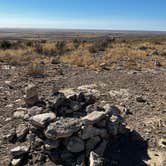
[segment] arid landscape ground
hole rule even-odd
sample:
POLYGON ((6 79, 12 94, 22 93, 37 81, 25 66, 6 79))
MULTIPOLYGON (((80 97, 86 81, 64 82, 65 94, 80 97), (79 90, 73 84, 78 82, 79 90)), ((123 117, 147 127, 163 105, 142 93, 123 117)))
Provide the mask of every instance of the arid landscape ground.
MULTIPOLYGON (((8 166, 11 160, 10 150, 18 145, 22 145, 26 143, 17 141, 11 144, 5 137, 15 128, 20 124, 28 124, 22 116, 16 117, 15 112, 25 106, 24 100, 25 88, 28 84, 32 83, 36 85, 41 99, 47 100, 55 90, 63 92, 67 95, 74 92, 87 91, 96 96, 98 105, 103 106, 107 103, 119 107, 121 116, 125 119, 126 126, 132 131, 132 134, 127 136, 117 136, 117 138, 111 140, 107 146, 104 157, 108 166, 120 165, 121 166, 140 166, 144 165, 155 166, 162 166, 166 165, 166 34, 158 32, 87 32, 72 32, 62 32, 45 32, 17 31, 11 32, 8 30, 0 32, 0 122, 0 166, 8 166)), ((48 160, 43 165, 48 166, 57 165, 48 160)))

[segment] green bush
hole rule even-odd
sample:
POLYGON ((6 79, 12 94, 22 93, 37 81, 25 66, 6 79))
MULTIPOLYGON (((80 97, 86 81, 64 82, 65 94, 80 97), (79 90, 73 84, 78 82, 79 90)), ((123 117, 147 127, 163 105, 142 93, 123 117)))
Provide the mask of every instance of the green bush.
POLYGON ((5 41, 1 41, 0 46, 0 48, 4 50, 9 49, 13 46, 12 45, 11 42, 4 40, 5 41))

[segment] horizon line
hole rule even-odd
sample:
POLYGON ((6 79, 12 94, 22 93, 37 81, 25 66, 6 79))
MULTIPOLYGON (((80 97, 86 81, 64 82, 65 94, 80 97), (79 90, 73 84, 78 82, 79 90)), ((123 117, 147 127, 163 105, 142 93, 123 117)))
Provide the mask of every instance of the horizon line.
POLYGON ((41 27, 0 27, 0 30, 11 29, 11 30, 14 29, 30 30, 67 30, 72 31, 70 30, 75 31, 73 30, 77 31, 81 30, 79 31, 111 31, 126 32, 166 32, 166 30, 151 30, 135 29, 128 29, 130 30, 126 29, 111 29, 105 28, 105 29, 85 28, 59 28, 45 27, 47 28, 41 27))

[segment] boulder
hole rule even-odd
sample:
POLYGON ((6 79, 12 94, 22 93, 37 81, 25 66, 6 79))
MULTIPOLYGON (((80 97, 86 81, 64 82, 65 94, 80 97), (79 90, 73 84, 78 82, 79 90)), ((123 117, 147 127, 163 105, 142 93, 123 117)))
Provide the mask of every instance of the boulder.
POLYGON ((56 115, 53 113, 42 113, 44 114, 39 114, 31 117, 30 120, 31 124, 35 126, 36 127, 42 128, 46 127, 47 124, 55 120, 56 119, 56 115))
POLYGON ((75 112, 82 110, 81 109, 81 104, 79 102, 75 101, 71 101, 70 104, 70 109, 75 112))
POLYGON ((42 107, 34 106, 30 108, 27 110, 27 111, 30 117, 31 116, 32 116, 40 114, 43 112, 43 108, 42 107))
POLYGON ((83 123, 86 125, 92 125, 99 122, 100 121, 107 116, 106 115, 104 112, 94 111, 92 112, 86 116, 82 118, 83 123))
POLYGON ((106 129, 101 129, 94 127, 90 125, 89 126, 85 126, 79 133, 79 136, 83 139, 87 139, 92 138, 96 136, 100 136, 105 138, 106 136, 107 138, 107 133, 106 129))
POLYGON ((84 142, 81 138, 74 136, 70 138, 69 139, 67 145, 67 150, 71 151, 69 152, 77 153, 82 152, 85 148, 84 142))
POLYGON ((49 99, 49 107, 52 111, 57 112, 58 110, 61 106, 65 106, 66 102, 66 98, 63 93, 59 93, 58 95, 54 96, 53 97, 50 101, 49 99))
POLYGON ((66 138, 71 136, 71 135, 79 130, 82 124, 81 124, 79 119, 71 118, 64 118, 66 119, 62 119, 55 121, 57 122, 51 123, 49 124, 46 131, 45 132, 46 137, 51 139, 66 138))

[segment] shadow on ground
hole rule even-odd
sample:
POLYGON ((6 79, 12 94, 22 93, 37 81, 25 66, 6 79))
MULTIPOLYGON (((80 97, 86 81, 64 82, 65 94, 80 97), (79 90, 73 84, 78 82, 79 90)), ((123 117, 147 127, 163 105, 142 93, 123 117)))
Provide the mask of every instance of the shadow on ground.
POLYGON ((105 154, 106 162, 106 166, 147 166, 147 164, 143 161, 149 160, 148 151, 147 153, 148 146, 147 142, 144 140, 143 139, 138 132, 134 131, 124 135, 118 136, 118 137, 113 139, 109 144, 107 147, 105 154))

